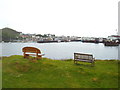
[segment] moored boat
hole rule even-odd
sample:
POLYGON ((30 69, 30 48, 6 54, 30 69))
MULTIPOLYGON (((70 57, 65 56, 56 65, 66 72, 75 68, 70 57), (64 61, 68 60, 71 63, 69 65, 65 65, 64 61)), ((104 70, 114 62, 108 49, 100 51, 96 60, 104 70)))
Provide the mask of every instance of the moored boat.
POLYGON ((59 41, 37 41, 37 43, 50 43, 57 42, 59 41))
POLYGON ((119 43, 113 42, 104 42, 104 45, 107 46, 119 46, 119 43))

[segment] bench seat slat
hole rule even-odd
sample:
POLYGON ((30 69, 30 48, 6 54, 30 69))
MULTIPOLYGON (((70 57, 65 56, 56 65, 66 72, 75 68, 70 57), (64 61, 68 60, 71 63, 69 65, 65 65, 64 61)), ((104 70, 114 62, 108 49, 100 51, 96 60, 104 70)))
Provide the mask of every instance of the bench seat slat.
MULTIPOLYGON (((35 53, 31 54, 26 53, 26 55, 31 55, 36 56, 36 54, 35 53)), ((42 56, 46 54, 39 54, 38 52, 38 57, 39 55, 42 56)))

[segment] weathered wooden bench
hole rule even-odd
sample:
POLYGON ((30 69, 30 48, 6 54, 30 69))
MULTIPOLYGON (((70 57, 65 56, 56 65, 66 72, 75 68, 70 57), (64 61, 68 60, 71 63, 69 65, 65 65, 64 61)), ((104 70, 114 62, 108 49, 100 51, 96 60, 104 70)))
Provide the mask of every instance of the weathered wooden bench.
POLYGON ((77 61, 87 62, 92 64, 93 65, 94 65, 95 59, 95 57, 94 59, 92 54, 86 54, 78 53, 74 53, 74 63, 77 63, 77 61))
POLYGON ((41 54, 41 52, 38 48, 32 47, 25 47, 21 50, 23 51, 24 58, 28 58, 30 56, 37 56, 34 58, 38 59, 41 59, 44 54, 41 54))

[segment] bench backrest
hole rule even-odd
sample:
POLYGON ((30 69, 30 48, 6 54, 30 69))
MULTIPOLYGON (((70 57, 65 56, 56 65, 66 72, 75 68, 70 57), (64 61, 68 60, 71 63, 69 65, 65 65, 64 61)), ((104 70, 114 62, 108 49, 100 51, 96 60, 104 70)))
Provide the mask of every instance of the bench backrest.
POLYGON ((40 53, 42 52, 38 49, 34 47, 25 47, 21 50, 24 52, 36 53, 40 53))
POLYGON ((89 54, 76 53, 74 53, 74 59, 81 59, 88 60, 92 60, 93 59, 93 55, 89 54))

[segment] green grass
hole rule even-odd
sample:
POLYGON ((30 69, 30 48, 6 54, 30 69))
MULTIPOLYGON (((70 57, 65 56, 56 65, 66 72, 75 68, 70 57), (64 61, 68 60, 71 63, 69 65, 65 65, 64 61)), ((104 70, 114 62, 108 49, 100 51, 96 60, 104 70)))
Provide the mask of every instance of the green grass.
POLYGON ((2 89, 2 61, 0 59, 0 89, 2 89))
POLYGON ((90 63, 80 62, 78 63, 80 64, 75 64, 74 65, 73 60, 60 61, 62 60, 53 60, 45 58, 44 58, 41 60, 32 60, 24 59, 23 56, 13 55, 15 56, 5 57, 3 58, 2 63, 2 75, 3 73, 2 82, 3 88, 118 88, 118 62, 117 60, 105 61, 99 61, 101 60, 95 61, 95 65, 93 68, 90 63))

